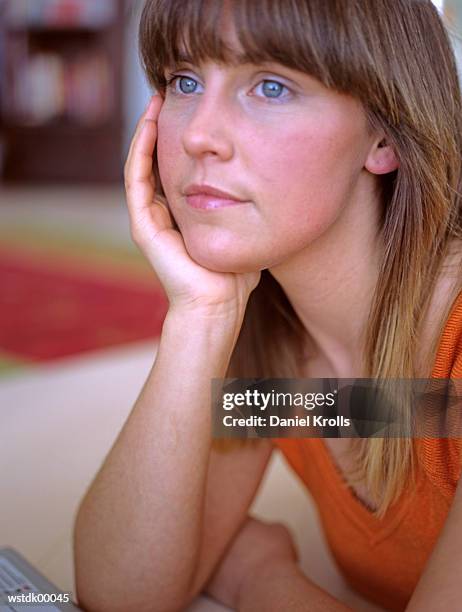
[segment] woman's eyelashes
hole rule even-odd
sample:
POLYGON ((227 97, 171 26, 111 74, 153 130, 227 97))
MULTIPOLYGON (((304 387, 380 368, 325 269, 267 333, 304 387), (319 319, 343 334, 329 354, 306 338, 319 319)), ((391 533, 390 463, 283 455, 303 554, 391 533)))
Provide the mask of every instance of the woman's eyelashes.
MULTIPOLYGON (((276 79, 267 78, 260 81, 251 91, 258 90, 261 92, 256 96, 270 102, 275 101, 277 102, 286 100, 292 96, 291 90, 285 85, 276 79)), ((197 90, 199 84, 197 80, 187 75, 181 74, 170 74, 166 79, 166 88, 172 95, 179 96, 187 96, 190 94, 203 93, 197 90)), ((253 96, 256 94, 250 94, 253 96)))

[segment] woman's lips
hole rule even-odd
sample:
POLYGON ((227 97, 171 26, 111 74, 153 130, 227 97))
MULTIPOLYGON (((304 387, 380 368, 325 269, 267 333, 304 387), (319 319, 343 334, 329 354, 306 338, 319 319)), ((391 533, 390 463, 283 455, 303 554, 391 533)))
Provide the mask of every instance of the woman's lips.
POLYGON ((238 200, 222 198, 214 195, 204 194, 195 194, 186 196, 186 200, 189 206, 197 209, 208 210, 213 210, 229 206, 233 206, 247 204, 247 202, 238 200))
POLYGON ((188 185, 184 188, 184 192, 187 204, 192 208, 206 211, 219 209, 248 203, 248 202, 238 197, 234 194, 218 187, 203 183, 193 183, 188 185))

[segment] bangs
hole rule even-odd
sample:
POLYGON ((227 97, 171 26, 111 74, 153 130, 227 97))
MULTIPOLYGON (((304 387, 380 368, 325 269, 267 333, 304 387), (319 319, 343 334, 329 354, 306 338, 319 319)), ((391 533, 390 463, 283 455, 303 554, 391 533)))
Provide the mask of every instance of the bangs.
POLYGON ((140 22, 140 55, 145 72, 151 85, 165 95, 166 84, 165 71, 187 61, 196 67, 208 61, 231 65, 247 63, 257 65, 274 62, 312 76, 328 88, 358 98, 366 110, 372 127, 377 116, 382 124, 403 129, 403 121, 429 135, 428 120, 420 121, 421 109, 429 106, 429 99, 435 101, 431 112, 439 116, 446 103, 448 90, 459 92, 459 83, 454 79, 455 61, 445 29, 437 10, 430 0, 146 0, 140 22), (236 48, 230 48, 225 39, 228 32, 235 34, 236 48))
POLYGON ((328 15, 328 10, 322 8, 325 0, 312 3, 289 0, 235 0, 231 2, 224 0, 149 0, 145 5, 140 24, 140 51, 144 68, 151 84, 159 91, 165 90, 166 82, 163 74, 166 68, 176 66, 185 61, 198 65, 209 60, 220 64, 237 65, 246 63, 259 64, 266 62, 277 62, 315 77, 328 87, 339 86, 330 67, 341 63, 345 80, 345 58, 338 57, 338 49, 347 48, 333 31, 332 15, 328 15), (240 49, 231 49, 222 38, 222 30, 220 26, 227 17, 233 26, 240 49))

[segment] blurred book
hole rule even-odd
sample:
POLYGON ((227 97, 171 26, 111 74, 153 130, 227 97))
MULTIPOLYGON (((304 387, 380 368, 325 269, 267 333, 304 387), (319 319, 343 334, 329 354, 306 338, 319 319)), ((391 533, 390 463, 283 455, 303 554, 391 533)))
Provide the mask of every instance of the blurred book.
POLYGON ((63 120, 81 125, 94 125, 103 123, 111 117, 114 97, 112 77, 108 59, 102 51, 97 49, 79 51, 67 57, 51 52, 37 52, 30 55, 18 53, 15 57, 15 63, 13 85, 5 100, 5 114, 17 124, 30 125, 41 125, 56 120, 63 120))
POLYGON ((64 81, 63 75, 64 69, 63 63, 60 57, 54 54, 37 53, 21 66, 14 81, 14 106, 17 110, 17 114, 24 121, 31 123, 44 123, 62 114, 64 110, 64 91, 63 87, 64 81))
POLYGON ((115 18, 117 9, 115 0, 11 0, 7 3, 6 20, 8 27, 75 27, 100 28, 109 25, 115 18))
POLYGON ((71 121, 75 121, 81 124, 97 124, 105 121, 112 115, 114 95, 109 64, 105 56, 100 52, 86 53, 82 52, 68 62, 64 75, 65 81, 65 106, 64 113, 71 121))

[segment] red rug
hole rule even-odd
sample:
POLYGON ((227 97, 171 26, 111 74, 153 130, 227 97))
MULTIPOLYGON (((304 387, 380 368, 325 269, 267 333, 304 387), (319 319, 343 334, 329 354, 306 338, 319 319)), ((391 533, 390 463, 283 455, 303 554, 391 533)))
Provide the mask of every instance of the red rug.
POLYGON ((89 266, 79 266, 58 258, 42 257, 12 249, 0 248, 0 352, 10 357, 12 362, 31 362, 56 359, 83 352, 132 342, 159 336, 167 307, 166 298, 153 273, 149 277, 136 270, 131 275, 129 268, 122 273, 114 274, 115 268, 105 270, 89 266))

